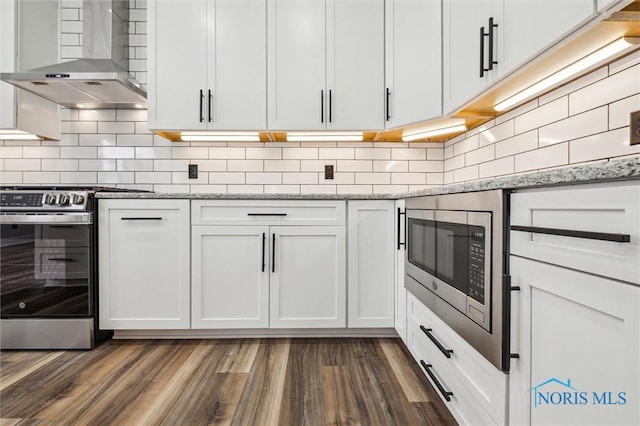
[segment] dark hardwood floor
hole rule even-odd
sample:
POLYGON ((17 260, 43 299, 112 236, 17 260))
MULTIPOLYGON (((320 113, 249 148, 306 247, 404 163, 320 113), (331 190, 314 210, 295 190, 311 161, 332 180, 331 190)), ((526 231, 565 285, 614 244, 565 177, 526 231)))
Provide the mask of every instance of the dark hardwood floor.
POLYGON ((1 351, 0 356, 0 425, 66 424, 75 425, 189 425, 212 424, 247 425, 444 425, 456 423, 399 339, 344 339, 128 340, 110 341, 90 351, 1 351))

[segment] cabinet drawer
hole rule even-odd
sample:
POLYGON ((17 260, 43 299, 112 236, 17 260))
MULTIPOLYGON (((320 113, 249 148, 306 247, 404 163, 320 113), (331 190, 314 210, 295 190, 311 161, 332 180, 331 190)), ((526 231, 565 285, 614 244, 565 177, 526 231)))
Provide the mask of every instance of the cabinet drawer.
POLYGON ((254 201, 238 200, 194 200, 191 205, 192 225, 262 225, 266 224, 287 225, 345 225, 345 213, 346 207, 344 201, 281 201, 259 200, 254 201))
POLYGON ((412 294, 408 294, 407 304, 407 315, 409 327, 413 327, 415 338, 421 340, 425 347, 429 348, 433 358, 438 359, 449 368, 452 373, 474 399, 477 404, 486 410, 496 423, 504 423, 506 419, 507 376, 496 368, 418 300, 412 294), (442 345, 444 350, 452 350, 448 359, 444 354, 426 334, 427 329, 437 343, 442 345))
POLYGON ((445 404, 460 424, 477 425, 501 424, 505 422, 494 420, 477 399, 472 395, 470 384, 461 382, 445 358, 440 355, 437 348, 428 340, 414 320, 409 319, 407 330, 407 344, 410 351, 422 371, 431 382, 435 391, 442 397, 445 404), (446 401, 438 387, 439 383, 445 392, 451 392, 449 401, 446 401), (427 372, 427 367, 437 381, 437 385, 427 372))
POLYGON ((510 234, 511 254, 634 283, 640 283, 640 198, 640 181, 621 182, 524 191, 511 196, 511 230, 510 234), (555 235, 563 231, 578 231, 578 236, 555 235), (628 235, 628 242, 611 241, 628 235))

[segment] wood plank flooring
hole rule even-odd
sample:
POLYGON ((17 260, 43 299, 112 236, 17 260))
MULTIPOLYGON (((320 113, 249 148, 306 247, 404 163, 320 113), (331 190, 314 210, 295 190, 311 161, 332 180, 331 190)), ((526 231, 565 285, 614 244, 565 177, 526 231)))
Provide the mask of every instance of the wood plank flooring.
POLYGON ((446 425, 456 423, 399 339, 239 339, 217 340, 112 340, 90 351, 0 351, 0 426, 61 424, 78 425, 205 425, 446 425))

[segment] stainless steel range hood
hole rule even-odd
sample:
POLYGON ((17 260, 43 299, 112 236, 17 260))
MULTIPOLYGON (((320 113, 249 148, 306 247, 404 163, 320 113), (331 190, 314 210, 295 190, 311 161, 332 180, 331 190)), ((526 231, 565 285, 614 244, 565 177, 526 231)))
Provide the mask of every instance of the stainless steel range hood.
POLYGON ((61 105, 71 108, 146 108, 146 92, 128 71, 128 34, 129 0, 83 0, 83 36, 82 43, 83 59, 38 68, 24 72, 4 73, 0 75, 1 80, 61 105))

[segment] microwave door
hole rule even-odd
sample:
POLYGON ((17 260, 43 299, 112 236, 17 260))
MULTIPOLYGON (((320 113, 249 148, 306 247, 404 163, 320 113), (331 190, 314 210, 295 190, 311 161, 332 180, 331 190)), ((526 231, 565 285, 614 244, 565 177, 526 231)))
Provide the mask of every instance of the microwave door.
POLYGON ((443 222, 437 222, 436 229, 436 265, 437 277, 457 290, 466 295, 468 290, 468 240, 469 236, 468 231, 468 225, 464 224, 443 222))

